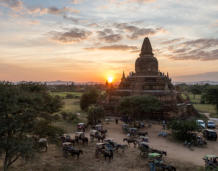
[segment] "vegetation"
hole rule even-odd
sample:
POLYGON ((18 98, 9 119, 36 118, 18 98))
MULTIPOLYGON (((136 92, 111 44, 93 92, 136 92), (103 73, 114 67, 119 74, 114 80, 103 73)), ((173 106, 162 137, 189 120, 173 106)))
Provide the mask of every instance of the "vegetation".
POLYGON ((195 95, 200 95, 202 92, 201 88, 197 85, 194 85, 190 87, 190 92, 194 95, 194 99, 195 99, 195 95))
POLYGON ((104 110, 101 106, 91 105, 90 107, 89 105, 88 112, 88 118, 87 116, 88 120, 88 123, 91 124, 97 124, 99 120, 103 119, 105 116, 104 110))
POLYGON ((84 93, 83 94, 81 97, 80 101, 80 105, 81 109, 87 111, 89 106, 93 104, 96 104, 100 93, 99 92, 97 89, 93 88, 89 89, 84 93))
POLYGON ((211 85, 207 84, 203 85, 191 85, 181 84, 176 86, 178 90, 182 91, 182 97, 187 100, 188 99, 193 103, 195 108, 200 112, 206 113, 210 113, 210 117, 218 117, 217 107, 216 109, 217 104, 216 104, 218 100, 217 99, 218 86, 216 85, 211 85))
POLYGON ((63 98, 67 98, 67 96, 70 96, 68 95, 75 97, 73 98, 78 97, 79 97, 83 94, 80 92, 51 92, 49 93, 53 96, 59 96, 63 98))
POLYGON ((205 113, 209 113, 213 115, 216 115, 216 109, 215 105, 209 104, 194 104, 194 107, 200 112, 205 113))
POLYGON ((12 84, 3 82, 4 83, 0 83, 0 121, 1 125, 0 130, 0 153, 4 159, 3 163, 4 167, 4 171, 8 170, 8 169, 14 162, 20 158, 26 159, 30 159, 33 155, 35 151, 34 147, 35 143, 33 136, 47 136, 53 138, 63 131, 62 130, 51 125, 51 122, 53 119, 52 113, 59 111, 62 105, 61 101, 59 97, 51 97, 47 91, 45 86, 33 83, 28 83, 17 85, 12 84))
POLYGON ((195 131, 198 131, 199 130, 199 126, 197 124, 195 120, 174 120, 170 122, 168 126, 172 131, 172 134, 175 139, 182 141, 189 140, 187 141, 191 140, 191 133, 195 131))
POLYGON ((76 85, 72 82, 71 84, 67 85, 62 84, 58 85, 51 85, 47 86, 49 90, 56 92, 70 92, 75 91, 76 87, 76 85))
POLYGON ((152 96, 130 96, 128 97, 124 97, 121 101, 119 106, 119 110, 121 114, 125 115, 135 120, 155 117, 159 117, 160 116, 155 116, 155 113, 159 112, 161 110, 162 106, 160 102, 156 97, 152 96))
POLYGON ((206 90, 203 96, 202 97, 202 101, 205 103, 214 104, 216 107, 218 113, 218 87, 213 86, 215 87, 211 87, 207 89, 206 90))

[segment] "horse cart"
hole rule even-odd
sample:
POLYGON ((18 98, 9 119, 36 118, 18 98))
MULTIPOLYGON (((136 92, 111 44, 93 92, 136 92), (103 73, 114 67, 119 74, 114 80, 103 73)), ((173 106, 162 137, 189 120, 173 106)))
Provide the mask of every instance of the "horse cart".
POLYGON ((205 162, 205 171, 218 171, 218 156, 214 155, 205 155, 203 159, 205 162))
POLYGON ((111 144, 107 143, 96 143, 96 145, 95 156, 98 157, 100 153, 101 154, 102 154, 106 151, 113 151, 113 146, 111 144))
POLYGON ((85 132, 86 126, 86 124, 84 123, 78 123, 77 126, 77 131, 80 131, 85 132))
POLYGON ((83 132, 76 132, 75 135, 75 139, 79 139, 79 140, 84 138, 85 137, 85 133, 83 132))
POLYGON ((164 163, 163 158, 162 160, 162 155, 159 153, 155 153, 151 152, 153 153, 148 153, 149 165, 149 166, 151 170, 156 170, 154 169, 158 168, 162 170, 172 171, 176 171, 176 168, 173 166, 169 164, 164 163))
POLYGON ((103 129, 103 125, 99 124, 97 125, 95 125, 94 128, 95 129, 98 131, 104 130, 103 129))

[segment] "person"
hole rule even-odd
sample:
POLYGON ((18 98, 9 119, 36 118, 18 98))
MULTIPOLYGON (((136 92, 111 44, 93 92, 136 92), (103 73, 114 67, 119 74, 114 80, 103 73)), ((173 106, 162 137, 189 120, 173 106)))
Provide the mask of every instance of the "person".
POLYGON ((118 123, 118 119, 116 117, 115 122, 117 125, 118 123))
POLYGON ((149 165, 150 171, 156 171, 155 166, 155 165, 154 161, 149 161, 149 165))
POLYGON ((167 121, 163 120, 162 124, 164 131, 166 128, 166 122, 167 121))

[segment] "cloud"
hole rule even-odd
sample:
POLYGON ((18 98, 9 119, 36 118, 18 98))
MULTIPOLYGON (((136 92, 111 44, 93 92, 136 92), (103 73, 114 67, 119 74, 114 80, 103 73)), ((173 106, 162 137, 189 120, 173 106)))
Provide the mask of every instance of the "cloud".
POLYGON ((99 39, 104 41, 108 43, 111 43, 120 41, 122 38, 122 36, 118 34, 109 34, 111 35, 107 35, 99 38, 99 39))
POLYGON ((60 8, 54 7, 56 6, 46 8, 38 7, 31 7, 25 6, 25 5, 22 0, 0 0, 0 4, 7 7, 12 9, 13 10, 17 12, 20 12, 22 9, 22 13, 19 14, 26 14, 24 13, 31 14, 35 14, 39 13, 41 15, 47 14, 58 15, 63 14, 68 12, 71 13, 79 13, 79 10, 70 8, 71 7, 64 7, 60 8))
POLYGON ((196 81, 218 81, 218 72, 205 72, 207 73, 202 73, 190 75, 187 75, 177 76, 173 78, 177 81, 193 82, 196 81))
POLYGON ((20 0, 0 0, 0 4, 1 4, 10 8, 16 11, 18 11, 22 9, 23 7, 23 2, 20 0))
POLYGON ((131 50, 135 50, 139 49, 135 46, 123 45, 119 44, 121 45, 116 45, 104 46, 98 47, 84 48, 87 50, 97 50, 95 49, 102 50, 116 50, 120 51, 131 50))
POLYGON ((94 27, 99 28, 100 26, 100 25, 96 23, 92 23, 88 24, 89 27, 93 27, 96 28, 94 27))
POLYGON ((127 2, 133 2, 142 3, 155 2, 157 0, 127 0, 127 2))
POLYGON ((121 40, 122 40, 122 35, 118 34, 115 34, 112 29, 105 29, 101 31, 97 31, 98 37, 99 40, 109 43, 117 42, 121 40))
POLYGON ((54 7, 49 7, 51 8, 47 8, 47 13, 56 15, 65 13, 66 12, 72 12, 72 9, 67 7, 60 8, 54 7))
POLYGON ((114 3, 118 5, 122 5, 130 3, 137 3, 141 4, 144 3, 142 4, 147 3, 154 2, 157 0, 122 0, 124 1, 116 0, 107 0, 111 3, 114 3))
POLYGON ((183 38, 175 38, 177 39, 166 40, 168 41, 163 41, 162 44, 170 44, 179 42, 185 39, 183 38))
POLYGON ((85 0, 72 0, 73 5, 74 4, 78 4, 83 2, 85 0))
MULTIPOLYGON (((167 56, 172 59, 177 60, 199 60, 203 61, 214 60, 218 60, 218 39, 215 39, 203 38, 201 39, 191 40, 178 43, 179 44, 170 45, 167 50, 168 50, 169 53, 165 56, 167 56)), ((172 44, 175 42, 171 42, 172 44)))
POLYGON ((83 29, 73 28, 69 30, 64 32, 58 32, 56 31, 50 32, 52 35, 52 39, 57 41, 61 43, 71 43, 78 42, 88 39, 88 38, 91 34, 92 33, 88 31, 83 29))
POLYGON ((64 15, 63 18, 71 21, 76 24, 78 24, 80 20, 71 16, 68 16, 64 15))
POLYGON ((162 28, 141 28, 131 25, 130 25, 126 23, 118 23, 120 24, 115 24, 115 27, 121 30, 126 30, 124 31, 130 32, 130 34, 126 36, 130 39, 137 39, 141 37, 150 36, 154 35, 160 32, 166 32, 166 30, 162 28))
POLYGON ((188 41, 184 42, 183 45, 188 46, 199 48, 203 49, 212 47, 217 46, 218 46, 218 39, 208 39, 202 38, 204 39, 200 39, 188 41))
POLYGON ((67 7, 60 8, 54 7, 42 8, 36 7, 38 8, 29 8, 27 9, 28 13, 32 14, 36 14, 39 13, 41 15, 48 14, 57 15, 64 14, 68 12, 73 13, 79 13, 79 10, 74 9, 67 7))
POLYGON ((176 56, 172 56, 171 59, 180 60, 198 60, 205 61, 214 60, 218 60, 218 49, 210 51, 205 51, 198 49, 194 49, 196 50, 188 51, 190 52, 180 53, 176 56))

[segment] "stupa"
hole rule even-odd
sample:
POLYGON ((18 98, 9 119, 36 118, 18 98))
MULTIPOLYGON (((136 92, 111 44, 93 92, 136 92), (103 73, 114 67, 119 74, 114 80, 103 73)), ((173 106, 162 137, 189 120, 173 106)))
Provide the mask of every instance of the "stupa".
MULTIPOLYGON (((178 103, 182 104, 181 95, 176 91, 174 86, 171 81, 171 79, 168 74, 169 73, 165 74, 159 71, 157 58, 153 55, 152 48, 149 38, 146 37, 143 42, 139 56, 135 62, 135 72, 131 72, 126 78, 124 71, 119 85, 117 89, 110 90, 108 98, 108 106, 116 110, 116 106, 121 98, 126 96, 145 95, 149 95, 154 96, 159 99, 162 103, 164 107, 161 113, 162 118, 171 117, 177 113, 183 113, 186 109, 187 105, 181 105, 178 108, 178 103), (183 110, 179 110, 180 107, 183 110)), ((112 112, 116 113, 116 111, 112 112)))
POLYGON ((155 58, 152 51, 152 47, 148 38, 146 37, 144 40, 139 57, 136 59, 135 66, 135 72, 131 72, 126 78, 124 72, 119 87, 114 93, 116 95, 122 96, 139 95, 145 95, 143 94, 156 96, 159 100, 165 103, 176 104, 176 92, 174 87, 168 74, 166 74, 166 75, 158 70, 158 61, 156 57, 155 58))

